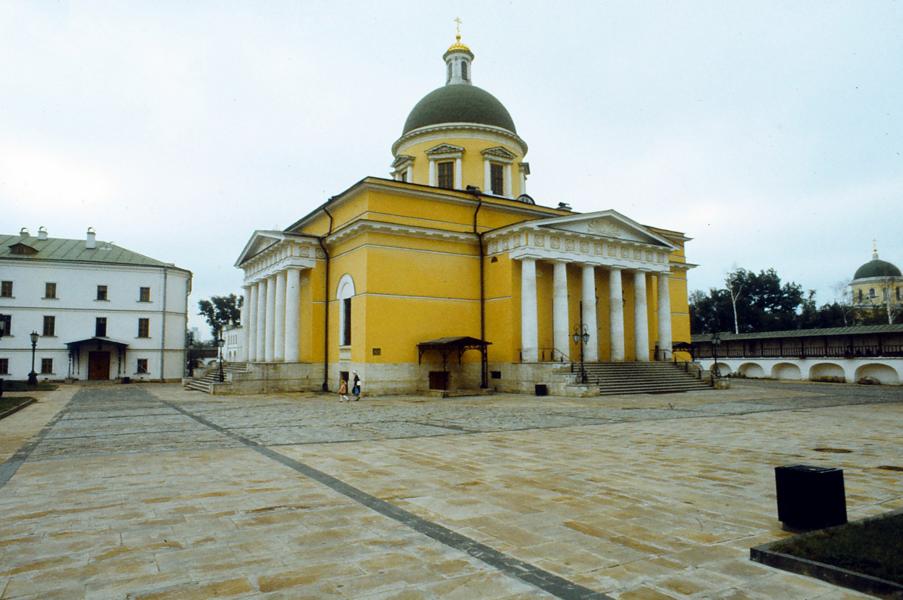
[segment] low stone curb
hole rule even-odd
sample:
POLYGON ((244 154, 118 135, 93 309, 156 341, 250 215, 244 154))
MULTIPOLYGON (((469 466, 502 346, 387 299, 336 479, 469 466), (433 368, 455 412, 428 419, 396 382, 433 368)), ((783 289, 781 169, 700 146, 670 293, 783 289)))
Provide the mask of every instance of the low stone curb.
POLYGON ((20 410, 36 402, 35 398, 29 398, 28 400, 16 406, 9 409, 4 412, 0 413, 0 420, 15 413, 20 410))
POLYGON ((756 562, 787 571, 816 578, 829 583, 869 594, 891 598, 903 598, 903 585, 893 582, 835 566, 771 550, 775 545, 783 543, 788 540, 780 540, 768 543, 750 549, 750 559, 756 562))

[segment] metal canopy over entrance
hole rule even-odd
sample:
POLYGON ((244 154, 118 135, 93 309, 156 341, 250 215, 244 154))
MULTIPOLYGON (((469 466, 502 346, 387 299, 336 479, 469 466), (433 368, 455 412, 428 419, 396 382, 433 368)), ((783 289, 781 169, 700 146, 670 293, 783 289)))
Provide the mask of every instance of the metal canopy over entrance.
POLYGON ((442 361, 443 371, 447 371, 447 364, 449 355, 453 353, 457 355, 459 365, 461 364, 463 353, 468 350, 479 350, 484 358, 489 344, 491 346, 491 342, 467 336, 453 336, 440 338, 419 343, 417 346, 418 350, 418 364, 421 364, 422 358, 425 353, 429 351, 436 351, 442 356, 442 361))
POLYGON ((80 353, 83 348, 88 349, 88 378, 92 380, 105 380, 110 379, 110 353, 103 351, 105 346, 113 346, 117 353, 117 377, 122 375, 125 354, 128 348, 128 343, 111 338, 100 336, 95 336, 88 338, 66 343, 69 353, 69 378, 78 373, 80 364, 80 353))

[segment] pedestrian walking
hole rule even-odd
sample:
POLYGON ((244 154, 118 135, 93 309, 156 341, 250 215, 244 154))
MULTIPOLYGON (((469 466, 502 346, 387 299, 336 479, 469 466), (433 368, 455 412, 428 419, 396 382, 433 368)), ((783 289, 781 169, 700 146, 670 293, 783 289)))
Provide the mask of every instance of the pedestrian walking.
POLYGON ((341 379, 339 387, 338 392, 340 396, 340 402, 345 402, 349 401, 348 392, 348 385, 346 379, 341 379))
POLYGON ((357 372, 353 371, 352 389, 351 390, 352 394, 354 397, 354 401, 360 401, 362 382, 357 372))

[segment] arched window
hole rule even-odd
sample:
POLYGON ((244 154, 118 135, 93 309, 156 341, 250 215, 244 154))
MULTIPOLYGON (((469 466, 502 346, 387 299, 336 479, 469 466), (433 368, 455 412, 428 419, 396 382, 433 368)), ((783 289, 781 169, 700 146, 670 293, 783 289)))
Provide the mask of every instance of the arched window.
POLYGON ((468 81, 467 62, 462 60, 461 63, 461 70, 462 78, 464 81, 468 81))
POLYGON ((874 298, 876 297, 876 293, 874 288, 870 288, 869 291, 869 296, 870 298, 874 298))
POLYGON ((860 289, 858 291, 858 300, 860 303, 863 302, 863 291, 864 290, 860 289))
POLYGON ((352 325, 352 298, 355 294, 355 290, 353 280, 350 275, 346 273, 340 279, 337 290, 337 298, 339 306, 339 341, 341 346, 347 346, 351 345, 352 325))

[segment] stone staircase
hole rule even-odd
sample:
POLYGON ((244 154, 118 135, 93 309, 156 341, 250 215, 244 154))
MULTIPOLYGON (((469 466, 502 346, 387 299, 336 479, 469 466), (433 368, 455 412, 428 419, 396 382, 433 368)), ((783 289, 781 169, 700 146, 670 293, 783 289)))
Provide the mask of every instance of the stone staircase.
POLYGON ((185 381, 183 387, 187 390, 199 391, 210 394, 213 393, 215 385, 229 385, 235 373, 243 373, 248 371, 248 367, 246 363, 223 363, 224 382, 220 383, 218 379, 219 371, 217 365, 205 368, 202 375, 194 377, 185 381))
MULTIPOLYGON (((621 363, 585 363, 588 382, 593 385, 598 385, 600 395, 655 393, 671 393, 695 390, 711 389, 711 385, 700 379, 692 372, 687 372, 683 366, 669 362, 625 362, 621 363)), ((580 365, 574 364, 576 373, 580 365)))

